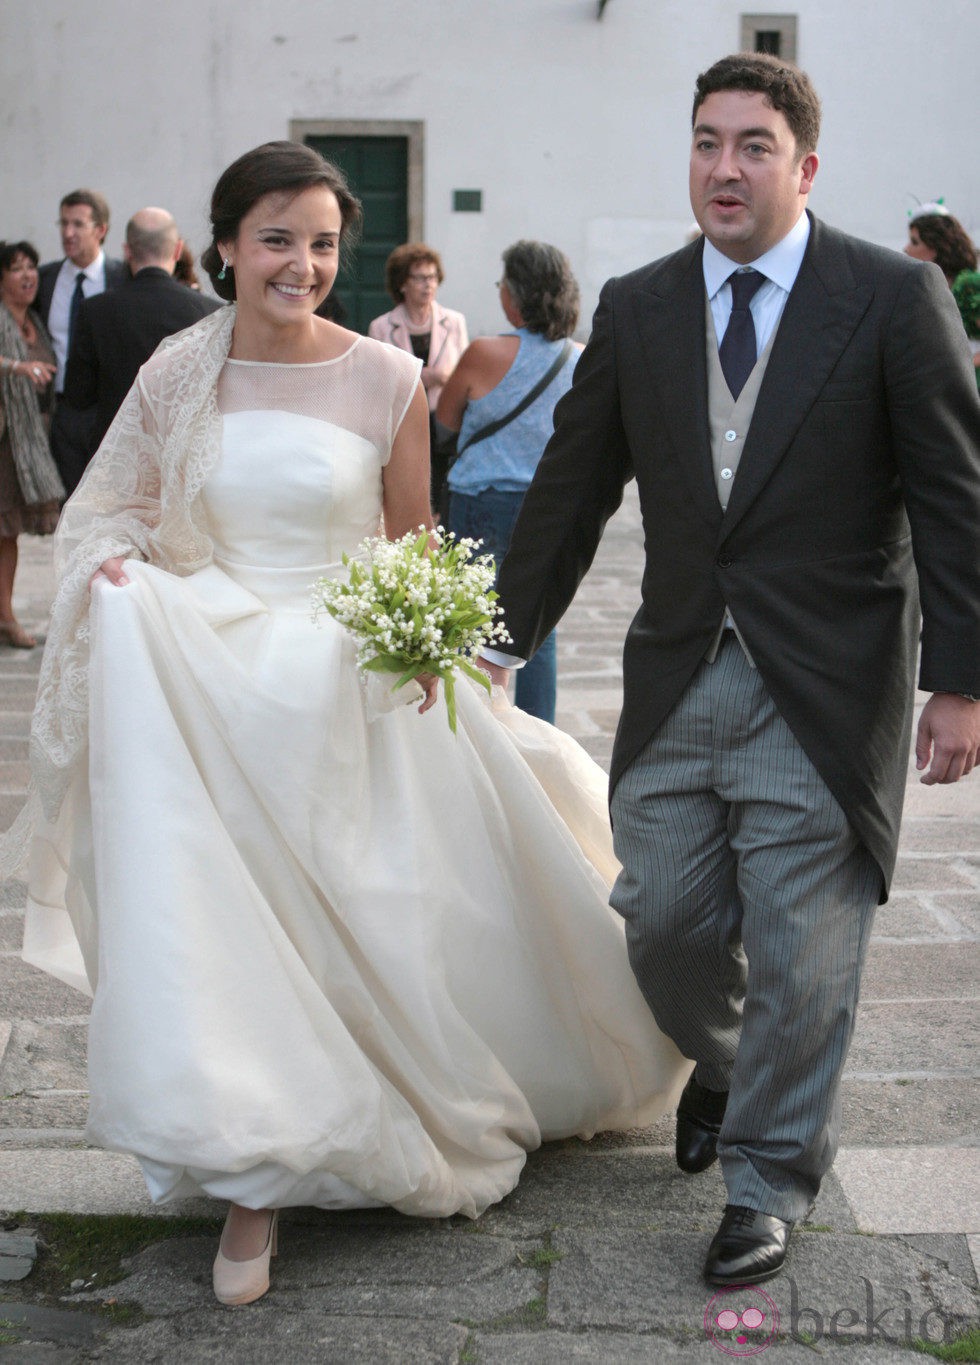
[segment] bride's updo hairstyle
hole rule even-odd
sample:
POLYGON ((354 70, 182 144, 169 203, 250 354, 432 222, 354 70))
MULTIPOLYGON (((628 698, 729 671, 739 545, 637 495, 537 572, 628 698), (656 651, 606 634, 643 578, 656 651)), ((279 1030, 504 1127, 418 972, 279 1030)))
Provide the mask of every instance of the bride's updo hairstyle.
POLYGON ((236 240, 241 222, 259 200, 268 195, 280 195, 289 200, 308 188, 322 186, 332 191, 338 202, 341 214, 341 246, 347 246, 356 235, 362 216, 360 202, 352 193, 341 170, 305 144, 289 141, 274 141, 262 145, 246 153, 230 165, 218 179, 212 195, 210 216, 212 240, 201 256, 201 265, 209 276, 216 293, 225 300, 233 302, 236 297, 234 273, 230 267, 222 280, 219 276, 223 264, 217 243, 236 240))

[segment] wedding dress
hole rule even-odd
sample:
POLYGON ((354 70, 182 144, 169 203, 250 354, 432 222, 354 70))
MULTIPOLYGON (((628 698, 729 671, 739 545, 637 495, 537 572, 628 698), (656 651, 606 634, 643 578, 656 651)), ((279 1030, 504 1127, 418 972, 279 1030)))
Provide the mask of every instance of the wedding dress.
POLYGON ((382 372, 400 353, 361 339, 336 361, 296 366, 227 361, 217 387, 223 443, 201 493, 214 561, 184 577, 133 558, 129 586, 94 585, 91 618, 89 762, 77 771, 60 812, 34 838, 25 957, 94 994, 89 1036, 90 1140, 138 1156, 155 1200, 205 1193, 253 1207, 391 1205, 412 1215, 476 1214, 514 1188, 527 1153, 545 1139, 649 1123, 674 1104, 689 1067, 656 1028, 628 967, 622 924, 606 904, 615 867, 606 812, 604 774, 569 738, 460 680, 458 734, 450 733, 443 702, 421 718, 413 705, 378 706, 355 665, 355 644, 333 620, 311 621, 310 585, 379 528, 383 464, 405 405, 378 413, 382 372))

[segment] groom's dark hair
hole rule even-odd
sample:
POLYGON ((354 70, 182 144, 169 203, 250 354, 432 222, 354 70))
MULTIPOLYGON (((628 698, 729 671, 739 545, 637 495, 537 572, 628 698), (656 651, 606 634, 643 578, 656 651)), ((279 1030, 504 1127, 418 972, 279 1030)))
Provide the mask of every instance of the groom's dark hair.
POLYGON ((797 152, 801 158, 816 150, 820 131, 821 113, 820 100, 807 74, 793 64, 770 54, 743 52, 723 57, 697 78, 692 115, 692 128, 696 124, 699 109, 710 94, 730 90, 762 93, 774 109, 783 113, 794 136, 797 152))

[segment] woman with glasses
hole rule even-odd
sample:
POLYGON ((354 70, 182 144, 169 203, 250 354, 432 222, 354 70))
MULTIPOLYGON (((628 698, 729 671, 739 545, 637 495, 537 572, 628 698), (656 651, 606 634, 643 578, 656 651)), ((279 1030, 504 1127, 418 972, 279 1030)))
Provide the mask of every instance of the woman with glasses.
POLYGON ((386 286, 396 307, 371 321, 368 331, 370 337, 392 344, 413 354, 423 362, 421 377, 430 413, 430 442, 432 454, 430 486, 432 508, 440 513, 449 455, 436 438, 435 412, 442 389, 468 344, 466 321, 462 313, 444 307, 437 300, 437 291, 445 276, 439 253, 426 244, 416 242, 397 246, 386 261, 386 286))

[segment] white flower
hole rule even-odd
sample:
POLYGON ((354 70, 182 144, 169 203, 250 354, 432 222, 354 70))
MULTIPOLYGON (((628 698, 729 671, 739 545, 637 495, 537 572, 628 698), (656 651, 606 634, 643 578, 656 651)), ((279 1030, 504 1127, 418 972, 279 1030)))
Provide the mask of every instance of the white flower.
POLYGON ((440 528, 431 533, 422 528, 393 542, 380 537, 363 541, 354 555, 345 556, 348 578, 323 578, 314 585, 312 601, 315 622, 326 612, 357 638, 359 666, 380 666, 398 673, 437 672, 444 680, 451 725, 455 728, 453 673, 462 669, 486 686, 486 678, 475 670, 469 659, 490 642, 510 642, 492 586, 496 570, 490 557, 474 555, 481 543, 466 537, 458 541, 440 528))

